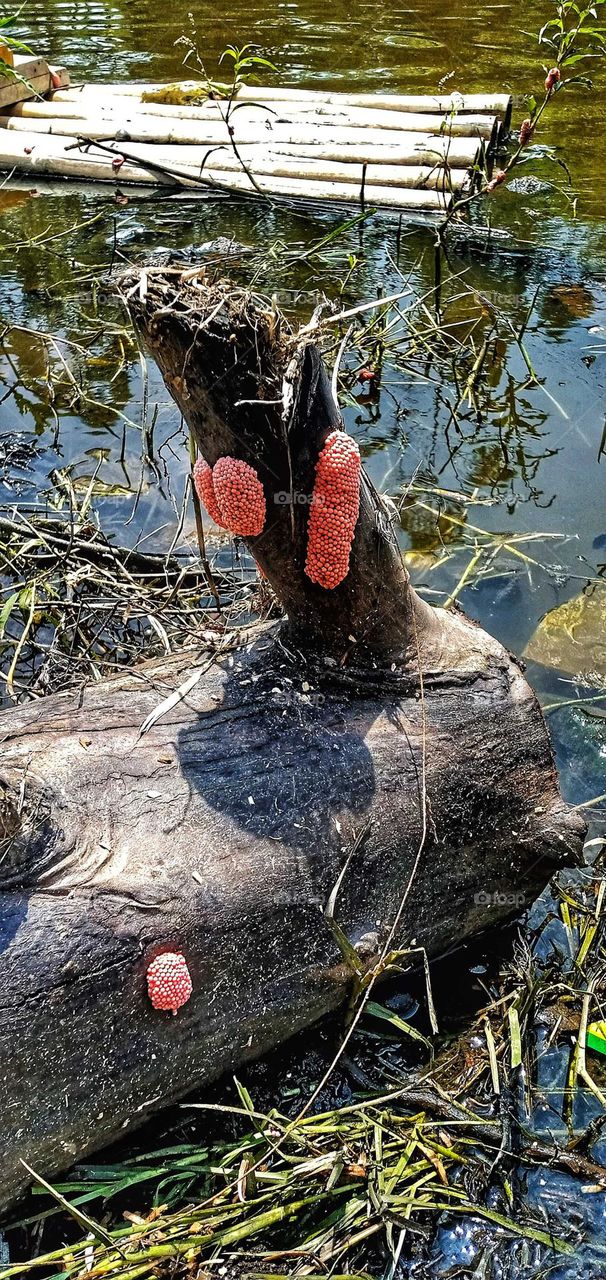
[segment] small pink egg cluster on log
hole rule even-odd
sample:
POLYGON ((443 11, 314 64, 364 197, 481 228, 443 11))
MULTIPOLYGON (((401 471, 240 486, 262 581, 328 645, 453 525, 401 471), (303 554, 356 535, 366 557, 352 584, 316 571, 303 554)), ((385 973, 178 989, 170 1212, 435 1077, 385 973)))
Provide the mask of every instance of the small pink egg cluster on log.
POLYGON ((193 989, 190 973, 184 955, 177 952, 164 952, 157 956, 149 965, 147 971, 147 984, 150 1001, 155 1009, 163 1011, 171 1010, 174 1015, 189 1000, 193 989))
POLYGON ((491 193, 506 180, 507 174, 506 170, 499 170, 487 184, 484 190, 488 193, 491 193))
POLYGON ((327 589, 333 589, 345 579, 349 571, 350 555, 356 525, 359 513, 361 465, 359 449, 354 440, 341 430, 335 430, 329 434, 319 455, 308 524, 308 543, 305 571, 310 580, 327 589))
POLYGON ((235 535, 246 537, 259 535, 264 528, 266 517, 266 505, 263 487, 254 468, 244 461, 228 456, 220 457, 213 469, 200 457, 194 465, 194 483, 199 497, 211 517, 219 526, 228 530, 235 535))

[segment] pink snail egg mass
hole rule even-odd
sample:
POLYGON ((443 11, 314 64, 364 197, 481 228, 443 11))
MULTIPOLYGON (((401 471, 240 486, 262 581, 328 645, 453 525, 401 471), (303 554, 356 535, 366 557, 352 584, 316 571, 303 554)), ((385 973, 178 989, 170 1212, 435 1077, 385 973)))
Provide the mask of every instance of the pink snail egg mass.
POLYGON ((193 989, 190 973, 184 955, 177 952, 166 952, 157 956, 149 965, 147 971, 147 984, 150 1001, 155 1009, 165 1011, 171 1010, 173 1014, 189 1000, 193 989))
POLYGON ((327 589, 333 589, 345 579, 349 571, 350 553, 359 512, 361 465, 359 449, 355 441, 344 432, 337 430, 329 434, 319 455, 308 523, 308 544, 305 571, 310 580, 327 589))
POLYGON ((216 498, 213 481, 213 472, 208 463, 203 458, 198 457, 194 465, 193 472, 194 483, 197 494, 212 520, 221 527, 226 527, 216 498))
POLYGON ((244 461, 225 455, 217 461, 212 472, 214 491, 224 524, 233 534, 240 536, 257 536, 263 531, 266 518, 266 505, 263 487, 255 470, 244 461))

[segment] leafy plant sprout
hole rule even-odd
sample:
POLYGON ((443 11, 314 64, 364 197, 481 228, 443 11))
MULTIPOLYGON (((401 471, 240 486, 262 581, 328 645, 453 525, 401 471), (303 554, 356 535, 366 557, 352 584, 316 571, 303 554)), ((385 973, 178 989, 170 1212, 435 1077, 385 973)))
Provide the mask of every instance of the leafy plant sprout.
POLYGON ((538 100, 532 93, 526 97, 529 114, 520 127, 517 146, 502 168, 469 196, 455 202, 443 225, 447 226, 455 215, 482 195, 490 194, 506 182, 511 172, 519 163, 528 144, 533 140, 538 125, 545 112, 558 94, 568 86, 581 84, 591 90, 592 82, 587 76, 574 74, 564 78, 563 73, 590 59, 606 59, 606 26, 600 25, 598 18, 606 0, 597 0, 583 8, 572 0, 561 0, 556 6, 556 16, 544 23, 537 35, 526 33, 537 39, 540 50, 551 55, 552 67, 544 65, 545 79, 543 96, 538 100))
MULTIPOLYGON (((256 47, 249 43, 241 47, 231 44, 227 45, 219 59, 220 66, 225 60, 232 60, 232 79, 229 83, 212 80, 207 72, 199 50, 194 19, 190 12, 189 17, 192 28, 192 37, 182 36, 174 43, 186 46, 183 65, 194 69, 201 77, 202 83, 200 96, 186 95, 189 101, 202 101, 210 98, 216 101, 219 112, 225 124, 229 142, 238 161, 258 195, 270 201, 266 192, 262 191, 236 144, 231 119, 232 114, 238 109, 237 95, 241 88, 251 80, 257 80, 256 69, 264 67, 276 72, 275 64, 257 52, 256 47)), ((247 104, 273 114, 270 107, 259 104, 247 104)), ((201 170, 208 159, 216 148, 209 148, 202 163, 201 170)))
MULTIPOLYGON (((15 12, 0 16, 0 46, 4 46, 12 53, 32 54, 31 49, 11 33, 16 25, 23 9, 24 5, 15 12)), ((11 64, 0 57, 0 80, 5 79, 16 80, 22 83, 27 83, 11 64)))
POLYGON ((182 45, 187 49, 182 63, 201 77, 202 83, 201 89, 204 97, 221 98, 233 98, 240 88, 251 81, 257 81, 256 70, 263 67, 275 72, 278 68, 258 51, 258 46, 248 43, 240 47, 234 44, 228 44, 219 58, 219 65, 230 59, 232 63, 232 81, 227 83, 211 79, 207 71, 199 49, 198 36, 194 15, 189 11, 188 17, 192 31, 191 36, 182 35, 175 42, 176 46, 182 45))

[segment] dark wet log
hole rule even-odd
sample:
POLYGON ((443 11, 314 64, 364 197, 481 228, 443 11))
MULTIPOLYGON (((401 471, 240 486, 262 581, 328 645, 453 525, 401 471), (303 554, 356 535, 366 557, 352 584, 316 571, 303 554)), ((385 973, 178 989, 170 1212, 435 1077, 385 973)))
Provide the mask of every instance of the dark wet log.
MULTIPOLYGON (((253 548, 289 610, 290 627, 278 624, 202 651, 144 664, 127 675, 0 714, 0 1205, 11 1202, 28 1181, 21 1159, 48 1176, 141 1123, 154 1111, 338 1008, 352 981, 323 910, 345 866, 334 915, 366 964, 376 964, 397 918, 396 945, 436 954, 530 902, 555 868, 578 859, 584 823, 562 803, 541 711, 519 669, 499 644, 459 615, 435 614, 413 595, 378 498, 367 484, 349 581, 330 594, 308 585, 301 568, 306 520, 299 507, 276 504, 276 522, 253 548), (193 996, 176 1017, 153 1011, 146 994, 145 969, 156 953, 174 946, 186 954, 194 984, 193 996), (190 689, 141 734, 143 721, 186 680, 190 689)), ((219 336, 212 325, 229 315, 229 295, 200 296, 202 311, 185 316, 194 296, 176 278, 166 323, 151 281, 138 318, 209 460, 228 450, 256 463, 270 496, 276 484, 290 488, 282 451, 290 451, 295 484, 308 494, 318 448, 336 415, 318 352, 284 337, 280 320, 249 299, 246 326, 258 315, 256 342, 245 351, 235 317, 219 336), (280 416, 285 368, 294 407, 286 420, 280 416)))
POLYGON ((142 276, 146 287, 124 285, 133 314, 173 396, 191 428, 202 454, 212 466, 222 454, 235 455, 255 467, 264 486, 268 516, 262 535, 245 540, 282 602, 297 643, 357 664, 372 659, 386 665, 406 653, 416 661, 416 636, 441 645, 445 629, 439 615, 408 589, 408 576, 386 511, 368 479, 362 485, 361 506, 348 577, 336 590, 328 591, 311 583, 304 573, 309 505, 319 450, 330 430, 343 425, 314 334, 293 336, 283 316, 252 294, 236 290, 227 282, 210 283, 194 272, 169 275, 151 273, 142 276))

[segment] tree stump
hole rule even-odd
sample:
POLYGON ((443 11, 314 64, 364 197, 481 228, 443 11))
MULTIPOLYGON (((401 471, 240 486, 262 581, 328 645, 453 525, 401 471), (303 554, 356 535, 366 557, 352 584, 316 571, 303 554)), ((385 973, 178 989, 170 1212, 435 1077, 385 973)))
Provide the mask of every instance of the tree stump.
POLYGON ((514 658, 459 612, 434 611, 412 591, 385 506, 364 475, 349 573, 332 591, 312 583, 305 572, 309 509, 319 453, 329 433, 342 425, 313 331, 293 335, 275 308, 201 272, 165 269, 125 279, 123 287, 138 326, 209 465, 227 455, 252 465, 263 485, 267 516, 262 534, 245 540, 284 608, 284 622, 223 635, 194 651, 143 664, 120 676, 0 714, 0 1157, 0 1205, 7 1207, 29 1182, 22 1160, 48 1176, 141 1123, 155 1110, 268 1048, 341 1005, 353 978, 324 909, 333 898, 334 917, 367 968, 378 964, 386 944, 436 955, 531 902, 556 868, 579 861, 585 825, 561 800, 544 717, 514 658), (153 1009, 146 992, 146 969, 164 949, 185 954, 194 992, 177 1016, 153 1009), (176 689, 179 693, 144 733, 142 725, 176 689))

